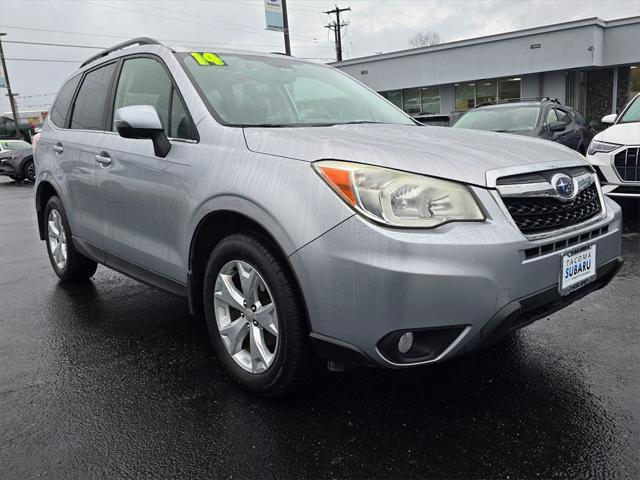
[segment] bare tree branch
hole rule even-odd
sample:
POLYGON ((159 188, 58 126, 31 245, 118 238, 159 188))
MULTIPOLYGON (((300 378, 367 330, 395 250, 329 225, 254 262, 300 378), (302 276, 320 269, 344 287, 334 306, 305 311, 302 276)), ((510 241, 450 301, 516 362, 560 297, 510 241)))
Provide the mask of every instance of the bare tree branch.
POLYGON ((436 45, 441 43, 445 40, 438 32, 434 32, 429 30, 424 30, 420 29, 415 35, 408 40, 410 45, 415 48, 427 46, 436 45))

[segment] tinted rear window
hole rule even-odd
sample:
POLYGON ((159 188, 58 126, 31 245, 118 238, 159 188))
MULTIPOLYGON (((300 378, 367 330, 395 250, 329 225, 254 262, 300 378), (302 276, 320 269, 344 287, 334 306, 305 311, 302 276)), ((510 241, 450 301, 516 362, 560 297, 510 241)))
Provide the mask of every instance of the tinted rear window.
POLYGON ((50 113, 50 118, 54 125, 63 128, 66 126, 66 121, 70 105, 77 86, 82 76, 78 75, 67 82, 60 91, 50 113))
POLYGON ((99 130, 104 130, 106 102, 114 72, 116 67, 115 62, 90 72, 85 76, 75 101, 71 121, 71 129, 99 130))

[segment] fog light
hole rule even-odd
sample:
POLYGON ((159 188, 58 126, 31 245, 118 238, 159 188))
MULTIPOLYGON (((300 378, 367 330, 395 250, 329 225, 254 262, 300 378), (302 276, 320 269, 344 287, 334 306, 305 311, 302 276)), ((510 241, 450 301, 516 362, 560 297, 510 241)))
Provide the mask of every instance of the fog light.
POLYGON ((400 353, 405 354, 410 350, 413 345, 414 340, 414 336, 412 332, 406 332, 400 336, 398 343, 398 349, 400 353))

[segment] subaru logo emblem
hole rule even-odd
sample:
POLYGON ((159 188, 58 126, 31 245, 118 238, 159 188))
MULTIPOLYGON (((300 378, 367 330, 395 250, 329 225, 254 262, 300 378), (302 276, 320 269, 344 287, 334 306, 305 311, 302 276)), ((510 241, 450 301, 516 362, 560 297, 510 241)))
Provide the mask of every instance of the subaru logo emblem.
POLYGON ((566 200, 574 197, 575 190, 574 183, 572 178, 565 174, 557 174, 553 176, 553 177, 551 182, 559 197, 566 200))

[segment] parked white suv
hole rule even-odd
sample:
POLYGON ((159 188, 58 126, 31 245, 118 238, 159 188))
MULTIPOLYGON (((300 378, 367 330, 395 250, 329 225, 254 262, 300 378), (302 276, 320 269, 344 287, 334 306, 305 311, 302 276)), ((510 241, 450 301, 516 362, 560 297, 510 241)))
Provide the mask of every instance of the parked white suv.
POLYGON ((611 114, 602 118, 603 123, 614 124, 594 137, 587 151, 587 159, 597 169, 602 187, 603 193, 613 196, 628 197, 640 197, 640 94, 638 94, 625 108, 619 115, 611 114))

